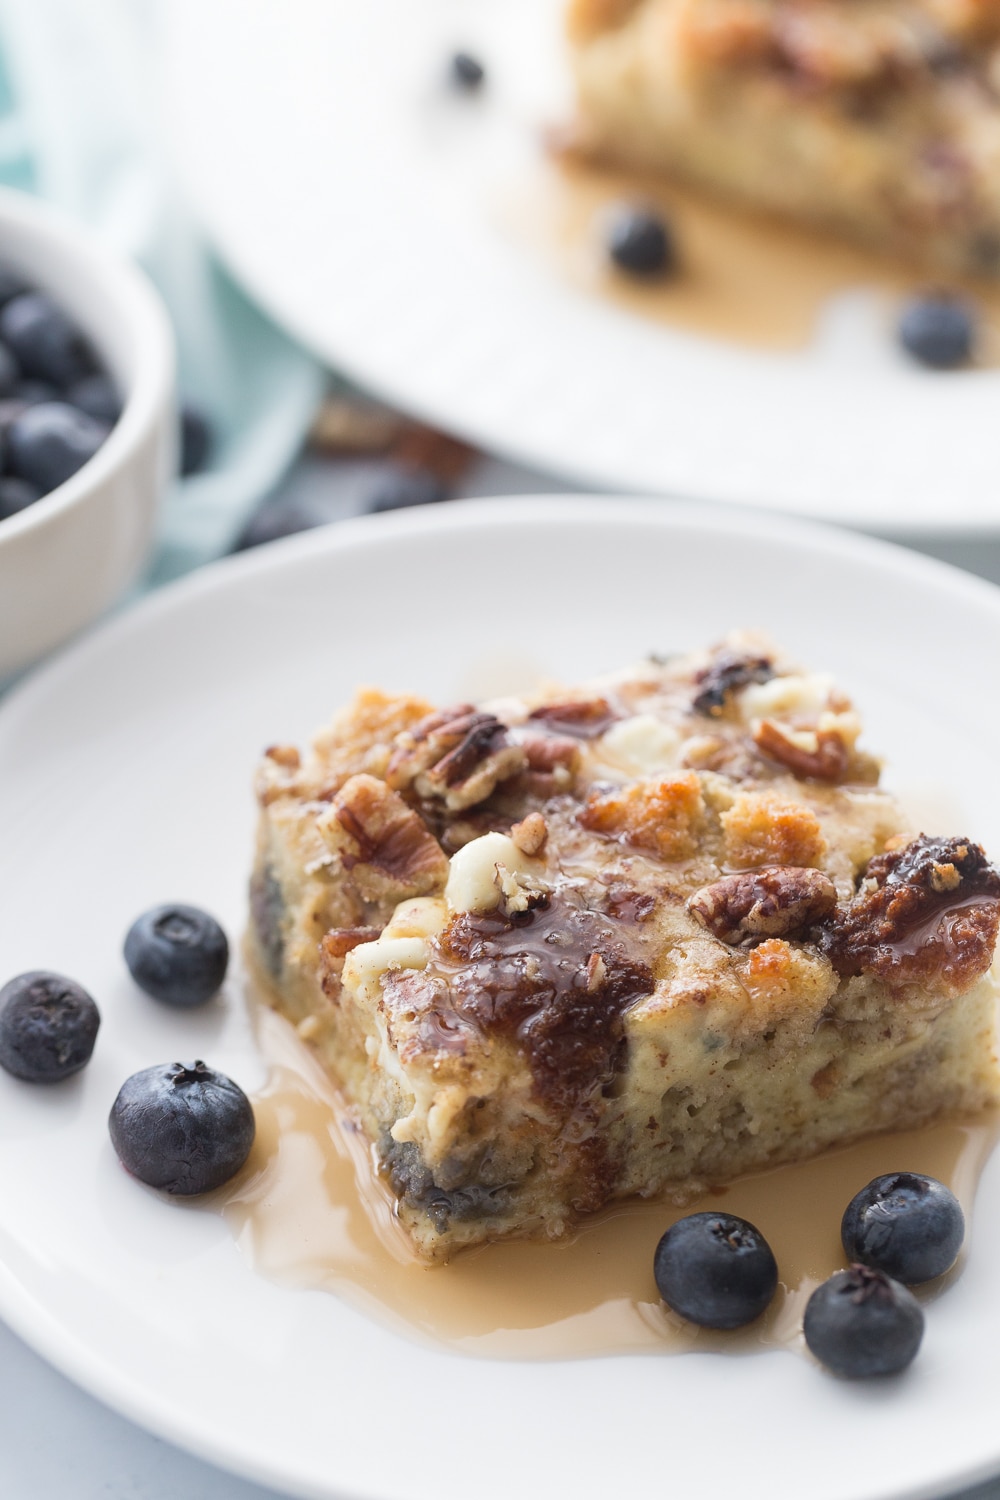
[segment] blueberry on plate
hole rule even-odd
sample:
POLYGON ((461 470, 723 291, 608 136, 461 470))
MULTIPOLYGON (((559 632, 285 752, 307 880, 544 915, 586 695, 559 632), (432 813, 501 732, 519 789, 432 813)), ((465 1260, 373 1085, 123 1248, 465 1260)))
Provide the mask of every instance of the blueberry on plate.
POLYGON ((848 1378, 864 1378, 893 1374, 905 1368, 914 1359, 923 1337, 924 1317, 920 1305, 909 1290, 880 1271, 861 1265, 853 1265, 850 1269, 837 1272, 813 1292, 805 1310, 803 1330, 807 1345, 816 1358, 835 1374, 848 1378))
POLYGON ((182 403, 180 414, 180 472, 183 477, 188 477, 204 469, 208 461, 213 443, 212 427, 206 414, 191 402, 182 403))
POLYGON ((125 1080, 109 1115, 109 1131, 115 1149, 124 1167, 143 1183, 173 1195, 190 1196, 211 1191, 229 1180, 247 1160, 255 1136, 255 1120, 249 1099, 236 1083, 199 1060, 190 1064, 176 1063, 146 1068, 125 1080))
POLYGON ((875 1178, 853 1198, 844 1213, 841 1229, 843 1248, 852 1261, 864 1263, 903 1283, 913 1286, 943 1274, 953 1265, 964 1239, 965 1223, 961 1206, 948 1188, 935 1179, 920 1174, 897 1172, 875 1178))
POLYGON ((26 375, 51 382, 62 391, 95 369, 94 357, 81 331, 69 316, 44 292, 30 291, 14 297, 0 309, 0 337, 12 352, 26 375))
POLYGON ((122 412, 122 401, 111 378, 103 373, 95 372, 84 377, 67 390, 65 399, 70 404, 96 420, 111 426, 117 422, 122 412))
POLYGON ((485 81, 485 68, 478 58, 460 49, 453 54, 450 64, 450 74, 453 84, 462 89, 471 92, 478 90, 485 81))
POLYGON ((61 394, 58 388, 49 381, 31 378, 19 380, 12 393, 13 398, 23 407, 52 402, 61 401, 61 394))
POLYGON ((217 993, 225 978, 229 955, 228 941, 220 924, 209 914, 197 908, 181 904, 165 904, 144 912, 132 925, 125 938, 124 957, 133 979, 147 994, 168 1005, 184 1008, 200 1005, 217 993))
POLYGON ((702 1212, 678 1220, 660 1239, 654 1255, 654 1276, 662 1299, 673 1310, 693 1323, 716 1329, 735 1329, 751 1322, 763 1313, 773 1298, 777 1285, 777 1268, 773 1253, 760 1231, 748 1221, 730 1214, 702 1212))
POLYGON ((59 1081, 82 1069, 91 1057, 100 1023, 98 1008, 91 996, 75 981, 53 972, 31 971, 17 976, 0 989, 0 1064, 8 1072, 25 1081, 45 1083, 59 1081))
POLYGON ((30 406, 11 423, 8 432, 8 467, 12 473, 37 485, 46 494, 75 474, 100 448, 108 434, 108 428, 67 403, 60 401, 30 406))
POLYGON ((613 263, 620 269, 633 276, 652 279, 674 269, 676 262, 675 248, 671 231, 664 217, 655 210, 641 205, 623 204, 616 207, 609 218, 607 232, 607 251, 613 263))
POLYGON ((42 492, 40 488, 26 480, 11 476, 0 476, 0 520, 5 519, 23 510, 41 498, 42 492))
POLYGON ((937 369, 950 369, 967 363, 972 355, 976 333, 976 319, 972 307, 962 299, 944 294, 936 293, 914 297, 906 303, 901 313, 898 326, 898 336, 903 348, 922 364, 937 369))

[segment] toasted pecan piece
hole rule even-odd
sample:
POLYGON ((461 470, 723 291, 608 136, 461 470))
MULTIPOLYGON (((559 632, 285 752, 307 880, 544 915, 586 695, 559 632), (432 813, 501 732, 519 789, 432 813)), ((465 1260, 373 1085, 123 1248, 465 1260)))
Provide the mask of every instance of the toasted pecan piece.
POLYGON ((952 997, 969 989, 990 967, 1000 922, 1000 876, 979 845, 962 838, 933 838, 922 835, 869 861, 858 897, 847 907, 838 909, 818 935, 819 944, 841 976, 870 973, 892 986, 913 985, 952 997))
POLYGON ((597 697, 589 699, 572 700, 543 706, 529 713, 529 722, 581 739, 599 738, 620 716, 605 697, 597 697))
POLYGON ((773 665, 769 657, 762 655, 750 655, 726 649, 718 652, 710 664, 695 675, 698 690, 692 701, 693 712, 712 717, 718 717, 724 714, 735 691, 752 683, 764 683, 774 676, 773 665))
POLYGON ((755 725, 753 732, 754 742, 763 753, 787 767, 796 777, 837 783, 845 777, 850 761, 850 751, 842 736, 834 730, 794 731, 769 719, 764 719, 755 725))
POLYGON ((510 740, 507 726, 493 714, 477 711, 472 705, 461 704, 429 715, 396 738, 386 775, 387 785, 396 790, 411 789, 424 800, 442 802, 448 811, 460 811, 485 800, 500 782, 524 770, 528 763, 525 750, 510 740))
POLYGON ((361 774, 351 777, 317 820, 317 827, 329 847, 339 854, 344 870, 349 872, 355 889, 365 902, 396 902, 438 891, 448 879, 449 865, 443 850, 419 817, 400 796, 375 777, 361 774))
POLYGON ((815 869, 784 866, 770 866, 726 876, 696 892, 688 901, 688 910, 722 941, 733 946, 749 940, 800 935, 832 913, 837 903, 836 888, 828 876, 815 869))

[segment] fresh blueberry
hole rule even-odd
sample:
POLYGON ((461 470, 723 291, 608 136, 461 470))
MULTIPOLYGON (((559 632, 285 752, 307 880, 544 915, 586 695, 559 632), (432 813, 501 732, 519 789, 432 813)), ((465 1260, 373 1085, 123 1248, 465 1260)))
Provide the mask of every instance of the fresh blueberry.
POLYGON ((834 1373, 848 1378, 863 1378, 897 1373, 911 1362, 919 1349, 924 1329, 924 1316, 919 1304, 908 1289, 879 1271, 862 1265, 854 1265, 848 1270, 837 1272, 813 1292, 806 1307, 803 1326, 806 1343, 816 1358, 834 1373))
POLYGON ((482 86, 486 77, 484 65, 473 55, 460 49, 453 54, 450 65, 450 74, 453 84, 466 91, 474 92, 482 86))
POLYGON ((23 406, 34 405, 59 401, 62 395, 57 387, 48 381, 33 379, 22 379, 17 383, 12 394, 14 398, 23 406))
POLYGON ((11 476, 0 476, 0 521, 22 511, 42 497, 42 492, 39 487, 26 480, 11 476))
POLYGON ((752 1322, 769 1306, 777 1286, 777 1268, 773 1253, 759 1230, 744 1219, 729 1214, 702 1212, 678 1220, 660 1239, 654 1255, 654 1277, 662 1298, 669 1307, 693 1323, 716 1329, 733 1329, 752 1322))
POLYGON ((122 411, 122 401, 114 384, 106 374, 94 373, 84 377, 68 389, 65 400, 97 421, 113 426, 118 420, 122 411))
POLYGON ((174 1195, 189 1196, 211 1191, 229 1180, 246 1161, 255 1137, 255 1120, 249 1099, 235 1082, 198 1060, 191 1064, 175 1063, 147 1068, 131 1076, 121 1088, 108 1117, 112 1142, 121 1162, 130 1173, 148 1185, 174 1195))
POLYGON ((607 251, 614 264, 627 273, 637 277, 656 277, 674 269, 676 261, 675 247, 669 226, 660 213, 646 207, 624 203, 615 209, 609 220, 607 234, 607 251))
POLYGON ((936 1179, 913 1173, 891 1173, 874 1179, 852 1199, 844 1214, 841 1229, 843 1247, 850 1260, 868 1265, 907 1285, 915 1285, 943 1274, 953 1265, 963 1242, 965 1227, 963 1210, 952 1192, 936 1179))
POLYGON ((376 480, 365 507, 371 514, 435 503, 447 498, 447 489, 440 479, 426 471, 408 469, 397 466, 389 466, 376 480))
POLYGON ((56 973, 32 970, 13 979, 0 990, 0 1065, 16 1077, 31 1082, 57 1082, 82 1069, 92 1056, 100 1021, 99 1011, 92 997, 77 983, 56 973))
POLYGON ((0 337, 9 347, 26 375, 49 381, 64 390, 95 369, 95 361, 89 345, 78 327, 58 305, 44 292, 32 291, 15 297, 0 309, 0 337))
POLYGON ((972 307, 962 299, 942 294, 928 294, 911 299, 904 307, 899 319, 898 334, 902 346, 919 362, 932 368, 949 369, 967 363, 972 354, 976 335, 976 319, 972 307))
POLYGON ((21 377, 21 370, 13 354, 7 346, 0 342, 0 399, 8 398, 14 395, 21 377))
POLYGON ((11 270, 0 267, 0 308, 15 297, 29 290, 29 288, 22 278, 11 270))
POLYGON ((188 1008, 202 1004, 219 991, 225 977, 229 955, 228 941, 222 928, 214 918, 198 908, 179 904, 166 904, 147 911, 134 922, 126 935, 124 950, 126 963, 136 983, 153 998, 175 1007, 188 1008))
POLYGON ((180 473, 184 478, 204 470, 208 461, 213 443, 213 434, 209 419, 201 409, 190 403, 183 403, 180 412, 180 473))
POLYGON ((80 469, 100 448, 108 434, 108 427, 64 402, 50 402, 29 407, 11 423, 8 433, 8 467, 12 473, 37 485, 46 493, 64 482, 80 469))

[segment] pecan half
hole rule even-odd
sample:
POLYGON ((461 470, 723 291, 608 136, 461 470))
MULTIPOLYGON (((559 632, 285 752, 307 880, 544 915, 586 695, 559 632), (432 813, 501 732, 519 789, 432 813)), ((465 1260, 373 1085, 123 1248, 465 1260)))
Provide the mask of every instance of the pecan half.
POLYGON ((434 892, 443 887, 449 872, 448 860, 440 846, 419 817, 400 796, 375 777, 363 773, 350 778, 317 821, 317 827, 327 845, 339 853, 344 870, 350 872, 354 886, 365 902, 397 901, 434 892))
POLYGON ((430 715, 396 737, 386 776, 387 785, 397 790, 413 789, 423 800, 443 802, 448 811, 459 811, 485 800, 500 782, 522 771, 528 763, 524 749, 510 740, 507 726, 492 714, 478 712, 472 705, 462 704, 430 715))
POLYGON ((837 909, 817 938, 840 975, 870 973, 892 986, 913 985, 950 996, 965 992, 990 967, 1000 922, 1000 876, 979 845, 961 838, 932 838, 922 834, 901 848, 878 855, 869 862, 858 897, 847 907, 837 909))
POLYGON ((798 778, 835 782, 844 778, 849 762, 849 751, 842 737, 833 730, 820 730, 806 733, 815 746, 808 748, 792 737, 795 731, 788 732, 772 720, 764 719, 754 727, 753 738, 756 745, 764 754, 786 766, 798 778))
POLYGON ((688 910, 721 941, 733 945, 762 938, 787 937, 801 934, 833 913, 837 900, 835 885, 826 875, 816 869, 785 866, 770 866, 726 876, 696 892, 687 902, 688 910))
POLYGON ((698 691, 692 702, 694 712, 712 717, 719 717, 724 713, 734 692, 751 683, 764 683, 774 676, 773 666, 769 658, 762 656, 750 656, 723 649, 719 652, 709 666, 697 673, 695 679, 698 691))
POLYGON ((563 702, 535 709, 529 716, 529 722, 551 725, 553 729, 581 739, 595 738, 601 735, 619 716, 605 697, 599 697, 594 699, 563 702))

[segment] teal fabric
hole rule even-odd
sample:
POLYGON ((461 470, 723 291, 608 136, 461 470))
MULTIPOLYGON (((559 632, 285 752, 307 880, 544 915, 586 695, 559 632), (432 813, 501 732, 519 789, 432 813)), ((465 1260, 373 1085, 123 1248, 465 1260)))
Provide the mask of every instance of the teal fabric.
POLYGON ((120 251, 143 264, 165 298, 177 335, 181 392, 209 414, 217 439, 208 471, 173 485, 162 514, 157 549, 147 583, 160 583, 229 550, 258 501, 276 485, 298 451, 324 384, 323 369, 271 322, 238 288, 204 243, 172 175, 157 119, 156 0, 0 0, 0 182, 44 196, 79 218, 120 251))

